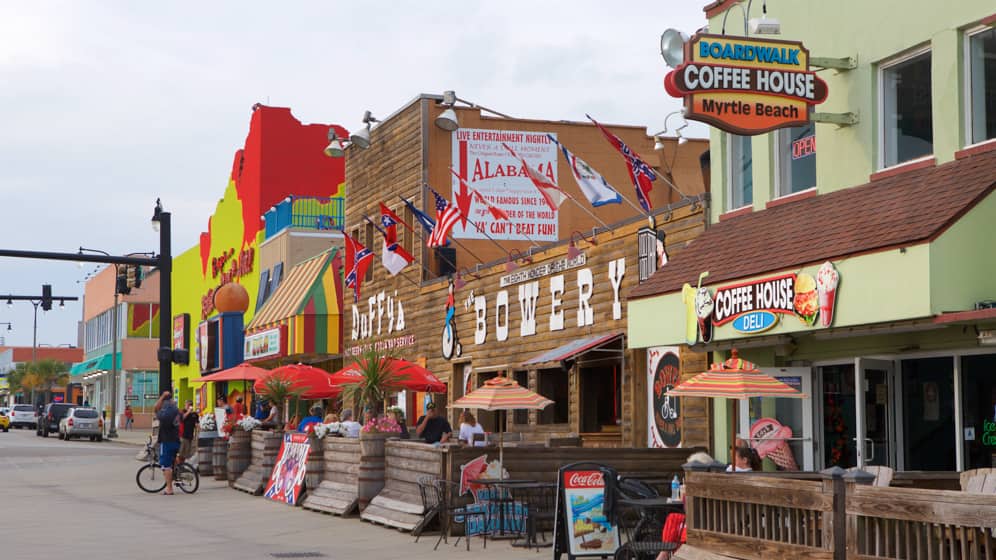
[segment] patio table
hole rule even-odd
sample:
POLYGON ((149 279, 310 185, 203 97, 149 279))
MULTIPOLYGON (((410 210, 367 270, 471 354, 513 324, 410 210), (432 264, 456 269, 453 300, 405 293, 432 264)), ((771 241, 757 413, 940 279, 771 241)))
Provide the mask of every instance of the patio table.
MULTIPOLYGON (((501 486, 506 485, 533 483, 537 481, 526 479, 498 479, 480 478, 469 481, 473 483, 489 488, 490 502, 498 504, 499 523, 497 535, 491 534, 492 538, 516 538, 519 534, 510 532, 506 532, 506 507, 512 507, 512 499, 509 493, 501 486)), ((487 510, 490 515, 491 508, 488 505, 487 510)), ((490 521, 488 523, 490 529, 490 521)))

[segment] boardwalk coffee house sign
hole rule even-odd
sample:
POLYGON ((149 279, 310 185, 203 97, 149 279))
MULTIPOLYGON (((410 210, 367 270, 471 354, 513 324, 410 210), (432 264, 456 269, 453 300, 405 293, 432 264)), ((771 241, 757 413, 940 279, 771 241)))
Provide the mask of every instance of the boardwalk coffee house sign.
POLYGON ((809 52, 800 42, 769 40, 721 35, 699 34, 685 44, 684 61, 665 77, 665 89, 671 96, 685 99, 684 117, 704 122, 724 131, 740 135, 755 135, 781 128, 803 125, 809 122, 813 107, 826 99, 828 92, 827 84, 809 69, 809 52))

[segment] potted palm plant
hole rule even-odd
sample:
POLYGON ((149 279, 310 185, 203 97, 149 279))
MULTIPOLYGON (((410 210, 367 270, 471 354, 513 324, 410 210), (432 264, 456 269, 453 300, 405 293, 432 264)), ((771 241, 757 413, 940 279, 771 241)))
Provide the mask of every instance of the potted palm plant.
POLYGON ((306 389, 302 387, 294 387, 293 381, 279 373, 268 376, 263 382, 263 388, 258 392, 263 396, 269 400, 277 410, 276 417, 280 419, 274 431, 283 431, 287 418, 285 418, 288 410, 289 401, 292 399, 297 400, 304 393, 306 389))
POLYGON ((390 360, 395 357, 392 353, 379 351, 371 347, 362 353, 352 358, 352 368, 359 374, 356 378, 356 382, 343 385, 343 401, 356 403, 357 410, 361 411, 368 408, 371 412, 371 418, 363 419, 366 423, 360 434, 361 454, 365 456, 374 455, 384 455, 384 441, 389 437, 396 435, 401 431, 395 422, 392 427, 389 423, 377 420, 382 411, 385 398, 403 388, 399 385, 400 378, 390 369, 390 360))

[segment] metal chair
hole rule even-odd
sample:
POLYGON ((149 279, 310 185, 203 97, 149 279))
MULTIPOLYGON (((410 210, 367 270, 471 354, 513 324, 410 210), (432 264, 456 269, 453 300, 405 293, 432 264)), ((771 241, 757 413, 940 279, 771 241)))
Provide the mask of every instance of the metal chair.
POLYGON ((413 530, 416 537, 415 542, 418 542, 425 528, 439 513, 441 502, 437 485, 436 484, 436 477, 429 475, 423 475, 417 478, 417 483, 419 490, 423 508, 422 519, 413 530))
POLYGON ((557 493, 556 483, 547 485, 532 485, 514 486, 510 487, 513 504, 521 504, 524 509, 526 537, 525 547, 535 547, 538 551, 541 546, 550 546, 553 542, 541 541, 537 540, 537 533, 545 533, 552 530, 555 520, 555 508, 557 493))
POLYGON ((471 436, 471 440, 470 445, 475 447, 478 442, 482 442, 487 443, 487 433, 473 433, 471 436))
POLYGON ((463 524, 464 535, 456 539, 454 546, 458 545, 460 538, 466 538, 466 548, 469 552, 469 521, 476 519, 479 523, 482 530, 480 534, 483 539, 483 547, 486 548, 487 540, 488 519, 486 508, 472 509, 473 505, 460 497, 460 485, 456 482, 438 479, 436 483, 440 499, 440 507, 439 511, 443 524, 440 532, 440 536, 434 548, 436 550, 440 542, 447 542, 452 533, 453 524, 463 524))

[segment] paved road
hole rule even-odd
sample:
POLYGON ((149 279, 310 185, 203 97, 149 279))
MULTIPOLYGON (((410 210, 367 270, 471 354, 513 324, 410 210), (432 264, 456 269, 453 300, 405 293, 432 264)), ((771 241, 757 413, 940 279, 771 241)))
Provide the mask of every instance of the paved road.
POLYGON ((488 542, 488 549, 482 550, 480 538, 471 540, 471 553, 467 553, 462 540, 459 547, 443 544, 434 553, 435 535, 425 535, 417 545, 410 535, 354 519, 343 519, 283 505, 239 492, 209 477, 202 480, 200 491, 193 495, 162 496, 145 494, 136 487, 134 476, 141 464, 134 459, 137 447, 117 443, 65 442, 53 437, 43 439, 24 429, 0 434, 0 557, 43 560, 96 557, 107 559, 175 560, 180 557, 244 560, 280 558, 291 552, 306 557, 373 560, 403 558, 407 560, 430 559, 546 558, 550 549, 539 553, 511 548, 506 542, 488 542))

